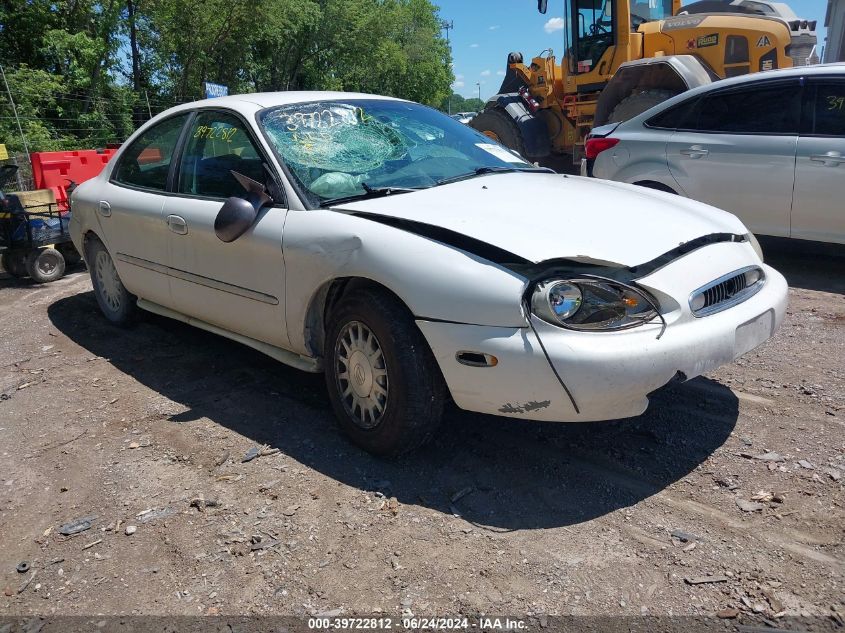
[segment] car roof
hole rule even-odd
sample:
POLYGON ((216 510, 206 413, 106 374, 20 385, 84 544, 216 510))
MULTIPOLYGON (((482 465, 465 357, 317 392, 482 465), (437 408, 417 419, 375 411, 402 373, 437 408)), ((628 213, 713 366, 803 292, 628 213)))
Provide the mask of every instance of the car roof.
POLYGON ((799 76, 830 75, 840 75, 845 76, 845 62, 831 63, 801 66, 765 71, 724 79, 714 82, 705 87, 724 87, 734 85, 742 85, 749 84, 761 81, 799 76))
POLYGON ((240 94, 188 102, 172 108, 167 112, 173 112, 210 106, 253 111, 260 108, 318 101, 361 99, 393 101, 401 101, 393 97, 363 93, 332 91, 278 91, 240 94))

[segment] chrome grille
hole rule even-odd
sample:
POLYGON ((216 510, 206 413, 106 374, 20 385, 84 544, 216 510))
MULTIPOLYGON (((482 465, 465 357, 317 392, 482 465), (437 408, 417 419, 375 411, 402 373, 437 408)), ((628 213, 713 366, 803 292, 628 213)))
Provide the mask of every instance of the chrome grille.
POLYGON ((689 301, 691 309, 694 315, 699 317, 715 313, 742 302, 757 292, 764 282, 763 270, 756 266, 750 266, 724 276, 698 289, 691 294, 689 301))

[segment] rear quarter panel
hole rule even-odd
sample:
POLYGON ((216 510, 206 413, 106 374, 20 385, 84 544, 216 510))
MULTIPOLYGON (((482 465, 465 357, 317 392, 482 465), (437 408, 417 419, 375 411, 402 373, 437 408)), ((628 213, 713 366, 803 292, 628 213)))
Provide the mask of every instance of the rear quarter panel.
POLYGON ((592 171, 595 177, 629 183, 648 181, 658 182, 678 193, 679 187, 668 169, 666 150, 668 138, 671 133, 647 128, 640 126, 638 130, 618 130, 610 136, 620 138, 619 144, 597 155, 592 171))

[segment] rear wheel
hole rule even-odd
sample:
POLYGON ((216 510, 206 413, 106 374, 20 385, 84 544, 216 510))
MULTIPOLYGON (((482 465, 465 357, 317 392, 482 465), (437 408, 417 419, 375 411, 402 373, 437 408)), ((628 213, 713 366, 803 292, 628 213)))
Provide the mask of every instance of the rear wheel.
POLYGON ((525 149, 523 140, 517 125, 509 115, 500 108, 491 108, 480 113, 470 121, 470 126, 492 139, 515 151, 521 155, 525 156, 525 149))
POLYGON ((98 238, 90 237, 86 246, 86 259, 90 267, 90 273, 95 296, 98 304, 105 317, 111 322, 118 325, 124 325, 131 322, 136 310, 136 297, 128 292, 120 279, 111 256, 98 238))
POLYGON ((39 283, 48 283, 56 280, 60 278, 64 275, 66 264, 65 259, 57 249, 50 247, 31 250, 26 259, 26 269, 31 279, 39 283))
POLYGON ((26 257, 21 253, 16 251, 14 252, 6 252, 2 254, 2 268, 11 275, 18 278, 22 278, 27 276, 26 263, 26 257))
POLYGON ((654 106, 672 97, 676 94, 668 90, 649 89, 629 96, 618 103, 611 113, 608 123, 621 122, 628 120, 644 112, 654 106))
POLYGON ((329 318, 325 348, 326 380, 330 399, 341 428, 356 444, 371 453, 384 456, 395 456, 409 451, 421 445, 429 438, 440 422, 446 393, 445 385, 433 355, 407 309, 393 297, 375 289, 364 289, 342 299, 329 318))

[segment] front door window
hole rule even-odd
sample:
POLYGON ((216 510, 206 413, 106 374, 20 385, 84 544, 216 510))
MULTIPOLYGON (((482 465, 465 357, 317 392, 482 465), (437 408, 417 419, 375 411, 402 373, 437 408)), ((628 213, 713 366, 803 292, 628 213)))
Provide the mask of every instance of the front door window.
POLYGON ((267 178, 262 159, 240 119, 228 113, 213 111, 199 112, 191 125, 179 175, 178 193, 224 199, 232 196, 243 197, 246 191, 231 173, 236 172, 258 182, 265 183, 267 178))

